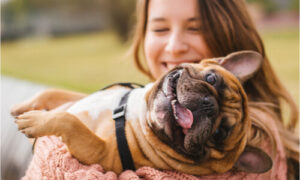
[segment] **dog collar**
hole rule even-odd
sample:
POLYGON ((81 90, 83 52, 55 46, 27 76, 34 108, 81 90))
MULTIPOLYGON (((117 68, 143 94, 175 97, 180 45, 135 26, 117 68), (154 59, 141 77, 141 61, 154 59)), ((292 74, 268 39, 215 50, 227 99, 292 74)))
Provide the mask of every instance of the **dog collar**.
POLYGON ((133 84, 142 87, 144 87, 138 84, 126 83, 118 83, 117 85, 125 86, 131 88, 131 90, 130 90, 124 94, 120 101, 119 105, 113 112, 113 118, 115 121, 116 141, 117 139, 118 150, 122 165, 124 171, 125 170, 135 170, 135 168, 130 150, 127 141, 125 131, 125 124, 126 118, 125 118, 127 102, 129 95, 134 88, 133 84))

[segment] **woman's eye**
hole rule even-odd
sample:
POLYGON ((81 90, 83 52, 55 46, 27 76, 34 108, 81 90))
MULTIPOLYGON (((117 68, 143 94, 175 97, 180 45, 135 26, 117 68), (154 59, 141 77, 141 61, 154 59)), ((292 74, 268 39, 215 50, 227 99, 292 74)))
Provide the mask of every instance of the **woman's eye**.
POLYGON ((187 28, 188 31, 194 33, 201 33, 202 30, 200 26, 191 26, 187 28))
POLYGON ((196 27, 189 27, 188 30, 191 31, 200 32, 200 28, 196 27))
POLYGON ((154 29, 151 31, 156 32, 165 32, 169 30, 168 28, 161 28, 159 29, 154 29))
POLYGON ((208 74, 207 76, 206 74, 205 81, 212 85, 216 84, 217 78, 215 74, 208 74))

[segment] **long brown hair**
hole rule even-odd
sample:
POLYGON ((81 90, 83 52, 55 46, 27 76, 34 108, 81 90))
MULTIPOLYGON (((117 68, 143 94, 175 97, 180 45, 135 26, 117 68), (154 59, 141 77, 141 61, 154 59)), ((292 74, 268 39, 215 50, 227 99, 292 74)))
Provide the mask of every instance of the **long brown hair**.
MULTIPOLYGON (((299 141, 298 136, 293 134, 298 121, 298 109, 295 103, 274 72, 266 55, 263 43, 253 23, 247 10, 244 0, 198 0, 198 4, 203 31, 203 36, 209 49, 215 57, 225 56, 230 53, 241 50, 251 50, 259 52, 264 58, 262 68, 258 71, 256 75, 245 83, 244 87, 249 99, 249 106, 257 107, 274 115, 274 119, 280 132, 282 140, 285 146, 287 156, 292 157, 298 161, 299 155, 299 148, 298 150, 299 141), (289 105, 290 112, 290 117, 285 120, 282 116, 282 108, 285 104, 289 105)), ((144 39, 146 31, 149 0, 138 0, 137 7, 137 22, 132 47, 132 52, 135 63, 140 71, 153 79, 151 74, 142 61, 144 39)), ((266 132, 272 131, 267 126, 261 125, 266 132)), ((258 121, 254 119, 252 121, 258 121)))

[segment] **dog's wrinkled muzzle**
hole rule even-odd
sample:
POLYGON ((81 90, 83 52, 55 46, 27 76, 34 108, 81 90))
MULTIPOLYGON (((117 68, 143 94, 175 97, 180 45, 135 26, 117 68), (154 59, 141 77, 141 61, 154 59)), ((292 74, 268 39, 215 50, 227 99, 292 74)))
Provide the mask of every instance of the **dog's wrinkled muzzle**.
POLYGON ((164 93, 171 104, 172 109, 175 120, 177 124, 183 128, 183 133, 186 134, 189 128, 190 129, 192 127, 193 121, 193 115, 191 111, 187 108, 183 106, 178 102, 177 97, 176 91, 178 82, 178 80, 180 77, 183 71, 183 69, 178 69, 169 74, 166 78, 162 88, 164 93))

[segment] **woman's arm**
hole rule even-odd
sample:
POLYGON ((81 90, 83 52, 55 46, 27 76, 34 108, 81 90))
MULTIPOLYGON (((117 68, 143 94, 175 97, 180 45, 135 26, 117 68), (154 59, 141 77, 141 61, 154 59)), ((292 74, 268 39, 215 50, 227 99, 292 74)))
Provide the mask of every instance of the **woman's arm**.
POLYGON ((48 89, 46 90, 41 92, 36 95, 28 100, 19 104, 13 106, 11 110, 11 114, 14 116, 17 116, 26 112, 33 110, 51 110, 68 102, 76 101, 83 98, 87 96, 87 94, 65 90, 59 89, 48 89))

